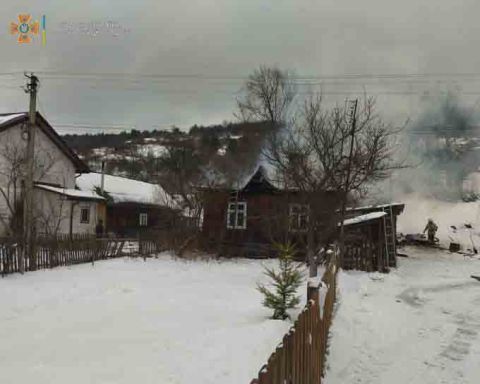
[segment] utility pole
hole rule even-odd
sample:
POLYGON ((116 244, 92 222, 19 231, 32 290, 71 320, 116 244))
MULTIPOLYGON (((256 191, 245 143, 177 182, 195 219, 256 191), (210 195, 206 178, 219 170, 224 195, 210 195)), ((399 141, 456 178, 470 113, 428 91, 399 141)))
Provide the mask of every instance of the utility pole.
POLYGON ((23 273, 25 268, 25 262, 27 258, 30 262, 30 270, 35 267, 34 261, 33 236, 33 231, 34 227, 33 222, 33 199, 34 177, 34 156, 36 113, 36 100, 38 84, 38 79, 33 73, 30 75, 24 74, 29 80, 25 89, 25 92, 30 94, 29 116, 27 145, 26 162, 26 172, 24 188, 24 245, 23 256, 20 262, 20 272, 23 273))
POLYGON ((345 246, 344 219, 345 220, 348 192, 350 181, 351 169, 355 138, 356 124, 356 114, 358 102, 358 99, 355 99, 352 103, 350 114, 351 137, 346 174, 343 195, 342 202, 341 217, 340 240, 340 262, 342 266, 343 261, 345 246))

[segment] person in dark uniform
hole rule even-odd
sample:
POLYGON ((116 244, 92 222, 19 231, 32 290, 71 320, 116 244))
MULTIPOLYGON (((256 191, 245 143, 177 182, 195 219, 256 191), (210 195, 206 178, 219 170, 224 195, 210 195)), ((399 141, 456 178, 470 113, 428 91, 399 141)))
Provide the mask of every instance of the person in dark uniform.
POLYGON ((98 238, 102 238, 104 234, 104 231, 103 220, 101 219, 100 218, 95 228, 96 236, 98 238))
POLYGON ((427 232, 428 238, 429 243, 434 244, 435 242, 435 236, 438 229, 438 226, 434 223, 432 219, 430 218, 428 221, 423 233, 427 232))

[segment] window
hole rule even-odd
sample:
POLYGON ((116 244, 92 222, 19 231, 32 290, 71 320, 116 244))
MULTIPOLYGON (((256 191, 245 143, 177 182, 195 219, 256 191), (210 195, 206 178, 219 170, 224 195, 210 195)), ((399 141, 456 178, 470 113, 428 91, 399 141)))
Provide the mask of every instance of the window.
POLYGON ((227 224, 227 228, 232 229, 246 229, 247 207, 247 202, 239 202, 237 203, 229 203, 228 205, 227 224))
POLYGON ((89 223, 90 219, 90 207, 82 207, 80 213, 80 222, 83 223, 89 223))
POLYGON ((146 213, 140 213, 139 216, 139 225, 142 226, 147 226, 148 224, 148 214, 146 213))
POLYGON ((290 231, 305 231, 307 230, 309 210, 309 206, 304 204, 290 204, 289 208, 290 208, 289 216, 290 218, 290 231))

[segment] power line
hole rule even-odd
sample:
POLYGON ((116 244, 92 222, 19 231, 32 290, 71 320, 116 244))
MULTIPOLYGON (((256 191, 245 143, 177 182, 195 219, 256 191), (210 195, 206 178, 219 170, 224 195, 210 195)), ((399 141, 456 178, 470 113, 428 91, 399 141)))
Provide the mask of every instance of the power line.
MULTIPOLYGON (((115 79, 119 78, 168 79, 186 79, 209 80, 239 80, 243 81, 248 79, 248 76, 242 75, 216 75, 197 73, 190 74, 172 73, 151 73, 147 74, 143 73, 122 73, 116 72, 112 73, 104 72, 79 72, 57 71, 36 71, 40 75, 52 78, 57 77, 76 78, 106 78, 115 79)), ((480 78, 480 72, 458 73, 453 72, 433 73, 424 72, 426 73, 374 73, 362 74, 358 73, 331 75, 289 75, 294 80, 329 80, 372 79, 416 79, 429 78, 433 79, 438 78, 480 78)), ((21 74, 21 72, 9 72, 7 73, 0 73, 0 76, 5 75, 14 75, 21 74)))
POLYGON ((52 126, 56 128, 79 129, 83 129, 106 130, 117 130, 115 131, 124 130, 129 130, 136 129, 136 125, 108 125, 86 124, 60 124, 52 123, 52 126))
MULTIPOLYGON (((99 88, 95 85, 100 82, 113 83, 112 89, 126 91, 140 91, 160 86, 175 80, 186 80, 189 84, 193 81, 206 81, 211 86, 240 85, 249 77, 241 76, 215 76, 204 74, 153 74, 84 72, 41 71, 37 74, 42 75, 42 80, 47 82, 59 80, 87 82, 95 82, 94 90, 99 88), (125 88, 126 83, 133 87, 125 88)), ((332 75, 302 76, 292 76, 295 85, 300 86, 314 87, 318 86, 323 87, 331 85, 365 86, 366 84, 358 81, 380 81, 380 84, 388 83, 421 84, 428 84, 432 82, 441 83, 455 83, 462 81, 476 82, 480 80, 480 73, 412 73, 408 74, 354 74, 332 75), (357 82, 352 84, 352 79, 357 82)), ((372 92, 376 94, 397 95, 414 95, 418 93, 414 91, 389 91, 385 92, 372 92)), ((172 90, 164 90, 170 93, 196 93, 203 92, 202 90, 192 91, 194 90, 183 91, 176 88, 172 90)), ((358 93, 358 91, 324 91, 323 94, 347 94, 358 93)), ((0 76, 10 76, 20 74, 20 72, 0 73, 0 76)), ((230 94, 239 94, 238 90, 230 94)), ((103 84, 101 89, 106 89, 103 84)), ((10 81, 15 79, 7 79, 10 81)), ((475 92, 473 94, 480 94, 475 92)))

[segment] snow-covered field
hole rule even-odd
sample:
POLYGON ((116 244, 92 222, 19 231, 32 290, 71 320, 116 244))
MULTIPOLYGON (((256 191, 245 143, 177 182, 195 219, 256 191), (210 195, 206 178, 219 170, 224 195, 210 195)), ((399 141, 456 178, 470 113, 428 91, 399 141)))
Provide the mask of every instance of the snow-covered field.
POLYGON ((480 282, 470 278, 471 273, 480 275, 480 258, 465 258, 461 255, 438 250, 411 247, 402 250, 411 257, 399 259, 399 268, 387 275, 352 272, 339 272, 340 298, 333 324, 330 355, 328 359, 327 384, 384 384, 442 384, 478 383, 480 379, 480 282))
POLYGON ((272 265, 273 261, 238 260, 217 262, 213 261, 183 262, 163 255, 158 259, 121 259, 98 262, 93 267, 88 264, 8 276, 0 280, 0 384, 30 383, 43 384, 70 383, 108 384, 159 383, 247 383, 252 379, 291 325, 288 321, 275 321, 268 318, 272 313, 261 306, 261 296, 255 289, 257 281, 265 282, 262 264, 272 265))

